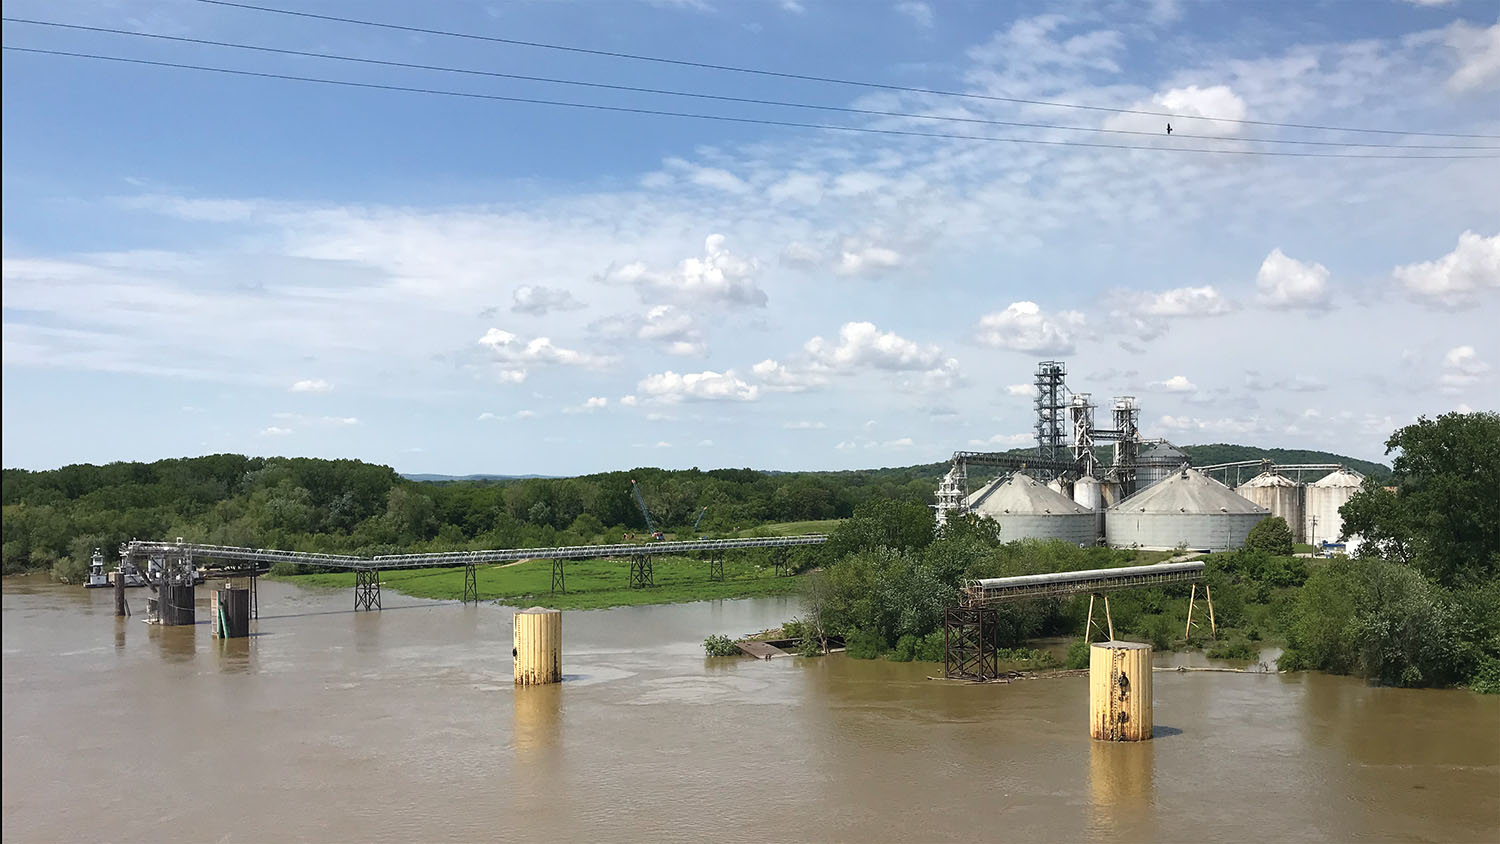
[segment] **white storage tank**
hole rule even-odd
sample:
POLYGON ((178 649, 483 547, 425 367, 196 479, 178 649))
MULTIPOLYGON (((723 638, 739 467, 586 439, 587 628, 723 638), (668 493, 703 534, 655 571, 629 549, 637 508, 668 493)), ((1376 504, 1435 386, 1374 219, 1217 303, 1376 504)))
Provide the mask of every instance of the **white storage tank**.
POLYGON ((1294 542, 1307 542, 1306 533, 1304 504, 1305 486, 1275 472, 1269 471, 1260 474, 1235 488, 1235 492, 1256 504, 1269 510, 1272 515, 1284 518, 1292 532, 1294 542))
POLYGON ((1191 550, 1230 550, 1242 547, 1251 528, 1271 512, 1235 493, 1226 486, 1191 468, 1182 468, 1168 477, 1118 503, 1106 512, 1105 531, 1108 544, 1115 547, 1133 547, 1151 550, 1171 550, 1181 546, 1191 550))
MULTIPOLYGON (((1307 543, 1317 545, 1325 541, 1338 542, 1343 535, 1343 523, 1339 510, 1362 486, 1365 477, 1361 474, 1341 467, 1318 481, 1307 486, 1305 500, 1305 534, 1307 543)), ((1347 537, 1346 552, 1352 555, 1359 545, 1359 537, 1347 537)))
POLYGON ((1139 447, 1135 477, 1135 489, 1137 493, 1142 491, 1170 476, 1184 464, 1189 462, 1188 456, 1182 451, 1166 441, 1144 443, 1139 447))
POLYGON ((1103 522, 1104 518, 1103 493, 1100 482, 1092 477, 1081 477, 1073 483, 1073 500, 1078 504, 1094 512, 1095 516, 1095 524, 1094 533, 1096 540, 1103 537, 1103 522))
POLYGON ((1018 472, 1005 479, 997 479, 968 498, 968 505, 972 512, 992 518, 1001 526, 1001 540, 1010 541, 1030 538, 1041 539, 1057 539, 1084 546, 1095 545, 1095 513, 1027 475, 1018 472))

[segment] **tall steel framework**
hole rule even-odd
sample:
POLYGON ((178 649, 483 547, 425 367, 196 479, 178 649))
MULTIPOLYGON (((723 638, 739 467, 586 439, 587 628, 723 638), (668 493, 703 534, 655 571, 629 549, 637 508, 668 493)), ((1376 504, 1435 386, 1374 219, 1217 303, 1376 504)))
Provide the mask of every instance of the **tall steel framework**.
POLYGON ((1066 383, 1066 365, 1060 361, 1041 361, 1035 373, 1036 436, 1038 444, 1037 455, 1041 460, 1060 460, 1069 458, 1066 448, 1068 401, 1066 383))

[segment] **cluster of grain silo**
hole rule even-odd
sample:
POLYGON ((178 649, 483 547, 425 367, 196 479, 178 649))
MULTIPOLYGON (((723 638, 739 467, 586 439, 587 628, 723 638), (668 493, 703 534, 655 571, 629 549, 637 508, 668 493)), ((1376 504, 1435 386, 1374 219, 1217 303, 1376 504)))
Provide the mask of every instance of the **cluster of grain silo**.
MULTIPOLYGON (((1365 476, 1340 466, 1314 483, 1306 484, 1295 481, 1275 470, 1263 472, 1235 488, 1235 493, 1270 510, 1271 514, 1285 519, 1292 531, 1295 542, 1319 545, 1324 542, 1337 543, 1344 532, 1340 509, 1361 487, 1365 476)), ((1359 537, 1349 537, 1345 545, 1346 552, 1352 554, 1359 544, 1359 537)))
POLYGON ((1251 527, 1270 515, 1270 511, 1233 492, 1230 488, 1185 465, 1171 474, 1109 508, 1105 516, 1105 537, 1110 546, 1169 551, 1181 546, 1192 550, 1228 550, 1243 547, 1251 527))
POLYGON ((1001 537, 1007 541, 1032 538, 1039 539, 1057 539, 1080 545, 1091 546, 1097 542, 1096 513, 1022 472, 1016 472, 1005 478, 998 478, 970 496, 967 501, 969 511, 995 520, 1001 529, 1001 537))

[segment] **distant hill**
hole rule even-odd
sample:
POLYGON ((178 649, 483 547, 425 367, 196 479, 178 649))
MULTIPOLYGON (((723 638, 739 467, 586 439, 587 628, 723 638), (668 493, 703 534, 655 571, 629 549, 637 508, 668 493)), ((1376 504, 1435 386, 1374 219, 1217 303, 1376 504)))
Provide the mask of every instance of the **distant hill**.
POLYGON ((474 474, 459 476, 422 473, 402 473, 401 476, 411 481, 436 483, 449 482, 506 481, 511 480, 543 479, 560 477, 556 476, 533 474, 512 475, 498 474, 474 474))
POLYGON ((1390 476, 1392 470, 1386 465, 1323 451, 1294 449, 1269 448, 1232 444, 1217 443, 1211 444, 1179 446, 1182 451, 1188 454, 1194 466, 1201 466, 1251 460, 1269 459, 1279 464, 1306 464, 1329 463, 1341 465, 1365 475, 1383 479, 1390 476))

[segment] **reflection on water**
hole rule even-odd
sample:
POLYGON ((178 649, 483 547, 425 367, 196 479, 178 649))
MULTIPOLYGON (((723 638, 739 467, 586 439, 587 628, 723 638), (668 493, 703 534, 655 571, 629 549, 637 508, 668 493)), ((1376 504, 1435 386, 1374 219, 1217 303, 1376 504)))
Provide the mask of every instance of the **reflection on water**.
POLYGON ((848 659, 704 659, 704 636, 753 632, 800 614, 794 600, 772 599, 566 613, 564 684, 516 689, 511 673, 511 609, 419 601, 386 591, 384 612, 351 613, 352 592, 260 583, 263 614, 251 638, 219 641, 200 625, 165 628, 114 618, 112 596, 21 577, 4 581, 3 840, 109 840, 491 840, 536 832, 560 840, 693 841, 927 841, 936 839, 1066 841, 1492 840, 1500 817, 1500 697, 1374 688, 1344 677, 1163 672, 1153 682, 1159 737, 1144 743, 1097 743, 1088 738, 1086 677, 979 686, 928 680, 938 666, 848 659), (120 714, 118 730, 94 728, 108 714, 120 714))
POLYGON ((1148 829, 1155 814, 1155 740, 1136 742, 1107 742, 1091 740, 1089 749, 1090 761, 1089 776, 1092 802, 1091 831, 1096 839, 1135 841, 1152 838, 1148 829))

